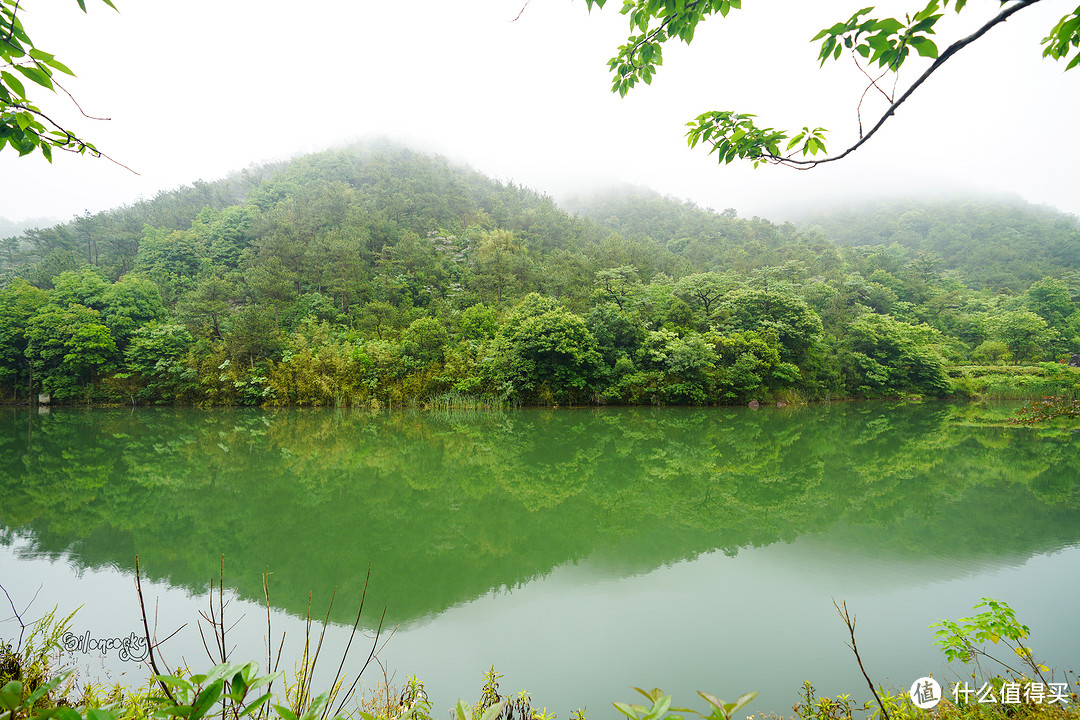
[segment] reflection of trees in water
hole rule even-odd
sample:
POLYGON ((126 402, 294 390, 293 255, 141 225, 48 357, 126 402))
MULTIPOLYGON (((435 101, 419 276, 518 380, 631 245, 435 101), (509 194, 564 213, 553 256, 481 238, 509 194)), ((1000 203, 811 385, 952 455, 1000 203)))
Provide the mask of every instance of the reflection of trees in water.
POLYGON ((317 411, 61 411, 42 416, 14 411, 3 419, 0 437, 0 524, 31 531, 41 552, 69 551, 78 564, 132 566, 136 551, 150 574, 201 591, 225 552, 230 582, 251 599, 261 598, 260 572, 269 564, 274 604, 303 613, 310 590, 325 595, 336 585, 341 613, 348 613, 348 598, 359 595, 368 561, 372 561, 374 606, 388 605, 393 622, 420 618, 496 588, 525 582, 565 562, 602 552, 606 562, 636 572, 719 548, 730 553, 840 526, 888 527, 888 532, 872 533, 875 554, 911 558, 965 554, 1007 560, 1073 542, 1080 536, 1080 451, 1066 439, 1037 439, 1030 429, 975 427, 954 422, 961 410, 948 406, 843 405, 779 410, 630 408, 570 411, 525 410, 506 413, 381 413, 317 411))

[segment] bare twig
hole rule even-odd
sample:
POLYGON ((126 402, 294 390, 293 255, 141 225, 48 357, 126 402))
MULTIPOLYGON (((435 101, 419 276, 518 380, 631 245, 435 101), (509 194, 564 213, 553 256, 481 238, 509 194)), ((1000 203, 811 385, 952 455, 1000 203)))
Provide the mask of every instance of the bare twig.
POLYGON ((529 4, 530 4, 531 0, 526 0, 526 1, 519 12, 516 17, 509 22, 516 22, 522 15, 529 4))
POLYGON ((268 673, 273 664, 272 659, 272 649, 271 640, 272 636, 271 627, 271 611, 268 582, 269 582, 269 567, 267 566, 263 575, 263 583, 264 595, 266 606, 267 633, 266 637, 267 655, 267 662, 266 666, 268 673))
POLYGON ((861 95, 856 109, 859 132, 859 137, 863 138, 863 125, 861 115, 861 109, 867 94, 872 89, 877 89, 885 98, 891 104, 894 100, 894 96, 891 96, 878 85, 878 81, 882 79, 888 72, 888 70, 883 71, 877 78, 872 77, 859 62, 854 49, 852 51, 852 57, 856 66, 867 78, 870 82, 861 95))
POLYGON ((136 175, 141 174, 111 157, 64 128, 51 118, 36 108, 19 103, 11 103, 10 107, 24 110, 45 120, 59 132, 66 134, 68 143, 75 143, 78 147, 71 148, 60 145, 51 146, 65 151, 77 153, 88 152, 94 157, 103 158, 124 169, 136 175))
MULTIPOLYGON (((367 659, 361 669, 357 674, 348 692, 345 697, 348 698, 353 694, 361 676, 377 653, 377 649, 381 650, 378 646, 378 640, 382 630, 385 618, 386 608, 384 607, 372 646, 371 650, 367 659)), ((339 712, 344 701, 338 707, 339 712)))
POLYGON ((67 91, 53 76, 52 80, 53 84, 65 93, 83 116, 89 119, 99 121, 111 121, 111 118, 105 117, 97 117, 87 114, 71 93, 67 91))
MULTIPOLYGON (((339 681, 347 657, 358 627, 363 609, 370 576, 370 561, 369 561, 364 585, 356 619, 353 626, 349 639, 340 661, 339 666, 334 678, 331 683, 331 687, 336 686, 339 681)), ((338 706, 338 713, 351 694, 351 690, 346 696, 342 698, 338 706)), ((322 716, 324 719, 329 711, 329 703, 323 712, 322 716)))
MULTIPOLYGON (((306 674, 306 686, 303 695, 307 699, 311 694, 311 686, 315 671, 316 664, 321 652, 323 642, 330 615, 336 596, 336 586, 332 592, 316 648, 309 667, 306 674)), ((309 628, 310 626, 310 613, 309 615, 309 628)))
MULTIPOLYGON (((156 677, 161 675, 156 664, 154 652, 154 647, 148 625, 144 600, 141 588, 139 561, 137 553, 135 557, 136 581, 136 585, 147 644, 149 660, 156 677)), ((165 694, 174 705, 178 705, 168 686, 159 678, 158 683, 165 694)))
POLYGON ((882 701, 865 669, 857 648, 855 638, 855 615, 850 615, 846 606, 846 602, 837 603, 834 598, 833 602, 834 606, 848 628, 851 639, 851 644, 845 643, 854 653, 860 669, 865 679, 881 710, 884 720, 889 720, 889 716, 882 701))
MULTIPOLYGON (((13 611, 14 617, 20 626, 20 632, 18 644, 16 650, 21 650, 26 625, 22 618, 22 614, 17 609, 11 597, 4 586, 0 585, 0 589, 4 592, 13 611)), ((40 584, 33 597, 23 610, 22 612, 25 613, 33 603, 41 589, 40 584)))

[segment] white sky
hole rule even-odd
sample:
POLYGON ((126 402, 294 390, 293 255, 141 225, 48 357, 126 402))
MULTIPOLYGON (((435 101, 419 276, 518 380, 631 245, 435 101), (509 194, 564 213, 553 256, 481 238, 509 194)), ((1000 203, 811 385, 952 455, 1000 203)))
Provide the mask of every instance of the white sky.
MULTIPOLYGON (((1014 195, 1080 215, 1080 188, 1074 156, 1080 121, 1080 69, 1063 73, 1064 64, 1042 59, 1039 41, 1076 0, 1042 0, 955 57, 910 99, 876 137, 849 159, 804 173, 780 167, 720 166, 706 152, 686 148, 684 123, 705 110, 726 109, 757 113, 763 123, 780 127, 825 126, 836 150, 856 139, 855 107, 863 85, 850 60, 818 67, 812 35, 863 6, 864 0, 745 0, 745 10, 705 21, 691 46, 670 42, 652 87, 640 86, 623 99, 611 93, 606 62, 629 32, 616 0, 589 15, 583 0, 532 0, 514 23, 525 0, 412 0, 408 2, 307 0, 116 0, 120 14, 93 0, 84 16, 73 0, 31 0, 20 17, 36 44, 73 68, 80 76, 63 83, 89 114, 112 117, 107 123, 83 119, 66 96, 38 96, 38 104, 140 176, 105 161, 58 152, 51 167, 39 154, 21 159, 7 149, 0 154, 0 217, 69 219, 72 214, 106 209, 201 179, 211 180, 250 165, 368 137, 386 136, 558 196, 602 185, 632 183, 713 207, 782 220, 807 203, 839 203, 863 196, 974 191, 1014 195)), ((1000 6, 995 0, 972 0, 961 17, 949 12, 939 28, 939 47, 973 29, 1000 6)), ((882 10, 915 10, 916 1, 885 0, 882 10)), ((928 62, 920 58, 900 78, 910 82, 928 62)), ((872 100, 863 121, 883 106, 872 100)))

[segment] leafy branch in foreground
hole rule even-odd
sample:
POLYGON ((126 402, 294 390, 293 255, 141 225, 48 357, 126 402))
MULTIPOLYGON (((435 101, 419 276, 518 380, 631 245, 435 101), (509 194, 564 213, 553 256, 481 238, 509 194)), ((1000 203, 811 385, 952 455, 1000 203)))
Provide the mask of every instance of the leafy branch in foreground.
POLYGON ((971 617, 963 617, 953 621, 944 619, 930 626, 937 629, 935 643, 941 647, 948 661, 958 660, 964 663, 974 662, 978 668, 980 658, 989 659, 1016 675, 1021 674, 1008 664, 983 649, 983 643, 988 641, 997 646, 999 642, 1010 649, 1031 672, 1046 683, 1043 673, 1048 671, 1047 667, 1035 660, 1031 648, 1022 643, 1030 633, 1030 628, 1018 621, 1012 608, 1004 601, 984 597, 973 609, 987 608, 982 612, 971 617))
MULTIPOLYGON (((57 73, 74 77, 74 72, 52 54, 36 47, 24 27, 20 16, 21 0, 0 0, 0 151, 9 146, 21 156, 30 154, 37 150, 51 163, 53 148, 71 152, 109 158, 88 141, 83 139, 42 111, 31 99, 28 84, 54 92, 59 88, 71 99, 84 117, 89 117, 57 80, 57 73)), ((81 9, 86 12, 85 0, 76 0, 81 9)), ((116 10, 113 0, 101 0, 107 5, 116 10)))
MULTIPOLYGON (((811 41, 821 41, 819 61, 837 60, 847 51, 868 82, 856 108, 860 139, 837 155, 828 156, 822 127, 794 132, 756 125, 754 115, 732 111, 709 111, 689 122, 686 135, 689 146, 708 145, 721 163, 729 163, 737 158, 752 161, 755 167, 765 162, 805 169, 844 158, 862 146, 944 62, 1017 12, 1042 0, 1002 0, 1000 12, 981 26, 976 32, 949 45, 942 53, 931 37, 951 0, 930 0, 923 9, 904 15, 904 19, 866 17, 874 7, 862 8, 848 19, 821 30, 811 41), (897 98, 896 75, 912 52, 935 61, 897 98), (863 132, 862 103, 872 90, 883 95, 890 104, 868 132, 863 132), (887 90, 880 82, 891 72, 894 76, 893 88, 887 90), (875 64, 880 72, 875 76, 868 69, 875 64)), ((640 81, 650 85, 658 66, 662 64, 662 44, 675 36, 689 45, 700 22, 713 13, 725 16, 733 9, 740 9, 742 0, 624 0, 620 13, 628 16, 632 33, 608 64, 613 74, 612 91, 624 96, 640 81)), ((1074 55, 1065 70, 1080 64, 1080 7, 1064 17, 1041 43, 1046 46, 1042 55, 1062 60, 1074 55)), ((586 0, 587 7, 603 7, 607 0, 586 0)), ((954 0, 954 9, 959 14, 968 0, 954 0)))

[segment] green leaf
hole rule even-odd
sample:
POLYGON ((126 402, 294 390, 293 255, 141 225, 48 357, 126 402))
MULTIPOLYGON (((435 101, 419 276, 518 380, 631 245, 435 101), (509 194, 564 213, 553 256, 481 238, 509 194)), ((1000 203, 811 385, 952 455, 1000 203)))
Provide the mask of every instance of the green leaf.
POLYGON ((76 76, 74 72, 64 64, 54 58, 50 58, 49 60, 43 61, 45 64, 63 73, 73 77, 76 76))
POLYGON ((494 720, 501 713, 507 702, 506 700, 501 700, 499 703, 489 706, 481 716, 480 720, 494 720))
POLYGON ((20 701, 22 690, 22 686, 20 682, 16 681, 9 681, 0 691, 0 705, 10 710, 13 710, 20 705, 20 701))
POLYGON ((6 85, 16 92, 19 97, 25 99, 26 96, 24 87, 21 81, 10 73, 6 71, 0 72, 0 77, 6 85))
POLYGON ((759 695, 758 691, 753 691, 739 697, 733 704, 731 712, 733 713, 749 703, 759 695))
POLYGON ((14 68, 27 78, 39 85, 48 89, 53 90, 53 85, 50 76, 37 67, 29 66, 15 65, 14 68))
POLYGON ((221 695, 221 690, 225 684, 225 680, 215 680, 200 691, 198 696, 195 698, 195 702, 191 704, 191 714, 187 720, 200 720, 214 705, 218 700, 221 695))
POLYGON ((175 676, 152 675, 151 680, 157 682, 161 682, 176 687, 182 688, 189 691, 194 691, 194 687, 185 679, 175 676))
POLYGON ((904 24, 893 18, 886 18, 882 20, 875 21, 873 29, 877 31, 881 31, 887 34, 894 34, 904 28, 904 24))
POLYGON ((108 710, 100 708, 88 707, 86 710, 86 720, 115 720, 116 714, 108 710))
POLYGON ((251 702, 244 711, 240 713, 239 717, 243 717, 258 710, 271 698, 272 694, 268 692, 251 702))

